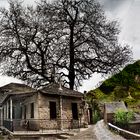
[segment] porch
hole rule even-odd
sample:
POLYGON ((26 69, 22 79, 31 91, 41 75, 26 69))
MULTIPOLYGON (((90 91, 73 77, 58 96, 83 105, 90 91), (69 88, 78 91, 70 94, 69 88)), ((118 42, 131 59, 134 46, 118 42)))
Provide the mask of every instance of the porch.
POLYGON ((12 121, 10 120, 4 120, 3 122, 3 126, 8 129, 8 130, 12 132, 23 131, 43 131, 54 130, 58 131, 56 130, 71 129, 75 129, 79 128, 84 127, 79 120, 71 120, 73 119, 69 120, 63 119, 64 120, 60 119, 53 120, 47 119, 49 120, 45 119, 13 119, 12 121))

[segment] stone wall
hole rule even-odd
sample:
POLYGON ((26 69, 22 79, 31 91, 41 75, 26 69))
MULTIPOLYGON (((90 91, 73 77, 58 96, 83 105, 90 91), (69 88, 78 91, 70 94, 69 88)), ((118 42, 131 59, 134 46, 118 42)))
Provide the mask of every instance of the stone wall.
POLYGON ((138 120, 137 122, 133 121, 135 122, 130 122, 129 125, 128 130, 132 132, 140 134, 140 122, 138 120))
MULTIPOLYGON (((67 97, 66 99, 66 97, 62 99, 62 111, 63 109, 62 115, 62 119, 71 120, 72 118, 72 109, 71 104, 73 103, 77 103, 78 111, 78 115, 80 112, 80 106, 81 100, 77 98, 70 99, 72 98, 68 97, 70 98, 67 97)), ((78 117, 79 119, 79 116, 78 117)))
POLYGON ((74 128, 79 127, 80 122, 81 123, 86 123, 84 122, 89 120, 85 119, 86 117, 87 119, 87 113, 84 112, 80 107, 81 102, 81 98, 64 97, 56 96, 48 96, 44 94, 44 95, 40 93, 38 97, 39 113, 39 119, 43 119, 46 120, 46 124, 45 122, 40 124, 41 127, 45 129, 46 128, 50 127, 52 130, 53 126, 55 128, 62 129, 76 127, 74 128), (56 102, 57 118, 56 120, 50 120, 50 113, 49 102, 52 101, 56 102), (73 103, 77 103, 78 111, 78 116, 79 120, 73 120, 72 117, 72 109, 71 104, 73 103), (82 111, 84 115, 82 117, 80 114, 82 111))
POLYGON ((58 117, 59 105, 59 100, 57 98, 53 97, 45 96, 41 94, 39 94, 38 97, 38 106, 39 104, 38 108, 39 114, 40 124, 40 128, 43 129, 56 129, 58 128, 58 124, 56 120, 50 120, 50 113, 49 102, 51 101, 56 102, 56 106, 57 114, 58 117))
POLYGON ((41 94, 39 94, 38 99, 38 106, 39 104, 38 108, 39 114, 39 119, 50 120, 50 113, 49 102, 51 101, 56 102, 56 107, 57 113, 58 115, 59 107, 59 102, 58 98, 54 97, 45 96, 41 94))
POLYGON ((114 115, 116 114, 113 113, 112 113, 108 114, 108 116, 107 121, 113 123, 114 121, 114 115))
POLYGON ((106 123, 111 122, 109 123, 113 123, 114 119, 114 113, 107 113, 105 107, 104 109, 104 122, 106 123))
POLYGON ((65 97, 62 99, 62 118, 63 122, 62 124, 63 126, 61 127, 66 128, 74 128, 79 127, 79 125, 80 121, 79 121, 80 119, 80 115, 79 115, 81 111, 80 109, 80 105, 81 101, 79 98, 75 98, 65 97), (78 118, 79 120, 73 120, 72 115, 72 106, 71 104, 73 103, 77 103, 78 113, 78 118))

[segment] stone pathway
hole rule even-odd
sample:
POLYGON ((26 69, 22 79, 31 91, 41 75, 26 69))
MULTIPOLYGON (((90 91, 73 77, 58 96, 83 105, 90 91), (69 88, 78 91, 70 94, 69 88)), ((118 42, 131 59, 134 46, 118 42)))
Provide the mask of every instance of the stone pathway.
POLYGON ((121 137, 121 136, 114 133, 109 130, 105 124, 103 120, 102 120, 98 122, 95 126, 94 132, 97 138, 97 140, 127 140, 125 138, 121 137))
POLYGON ((100 121, 95 125, 88 126, 90 127, 86 129, 85 130, 80 132, 76 135, 69 138, 68 140, 127 140, 122 137, 114 133, 109 130, 108 129, 106 125, 104 123, 102 119, 101 121, 100 121))
POLYGON ((92 125, 90 126, 88 126, 90 127, 85 130, 80 132, 76 135, 69 138, 68 140, 97 140, 96 136, 94 132, 94 126, 92 125))

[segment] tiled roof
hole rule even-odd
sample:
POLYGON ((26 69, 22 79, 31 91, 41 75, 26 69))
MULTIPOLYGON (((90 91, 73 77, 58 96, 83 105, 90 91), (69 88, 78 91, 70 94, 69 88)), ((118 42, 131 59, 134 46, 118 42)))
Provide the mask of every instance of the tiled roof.
POLYGON ((14 95, 14 97, 18 99, 19 97, 20 95, 20 97, 23 96, 28 96, 35 93, 36 91, 36 90, 24 84, 15 83, 11 83, 9 84, 8 84, 4 86, 0 87, 0 105, 3 103, 6 98, 10 95, 14 95))
POLYGON ((36 90, 24 84, 15 83, 11 83, 9 84, 8 84, 4 86, 0 87, 0 93, 2 93, 7 94, 5 93, 10 94, 17 94, 26 93, 35 92, 36 90))
POLYGON ((118 102, 120 101, 116 102, 106 103, 105 104, 106 113, 115 113, 116 110, 121 108, 122 109, 125 111, 128 111, 123 101, 118 102))
POLYGON ((79 97, 83 97, 83 94, 80 92, 73 90, 70 89, 65 87, 60 87, 60 85, 58 84, 50 84, 48 85, 40 90, 38 90, 42 93, 52 95, 60 95, 64 96, 79 97))

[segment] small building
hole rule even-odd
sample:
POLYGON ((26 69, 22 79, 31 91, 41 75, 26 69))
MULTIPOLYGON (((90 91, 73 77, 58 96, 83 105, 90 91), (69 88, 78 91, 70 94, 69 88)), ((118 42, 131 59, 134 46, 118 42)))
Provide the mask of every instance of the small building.
POLYGON ((113 122, 114 115, 116 111, 116 110, 121 109, 122 109, 127 112, 128 111, 126 107, 124 102, 123 101, 119 101, 117 102, 113 102, 105 103, 104 106, 104 119, 105 123, 112 122, 113 122))
POLYGON ((23 84, 12 83, 7 85, 0 88, 0 124, 5 127, 11 131, 31 131, 39 131, 44 132, 41 130, 55 130, 70 129, 84 127, 87 123, 88 125, 88 113, 87 109, 86 104, 83 99, 83 94, 77 91, 71 90, 65 87, 62 87, 58 84, 50 84, 44 88, 40 89, 41 90, 36 90, 28 86, 23 84))

